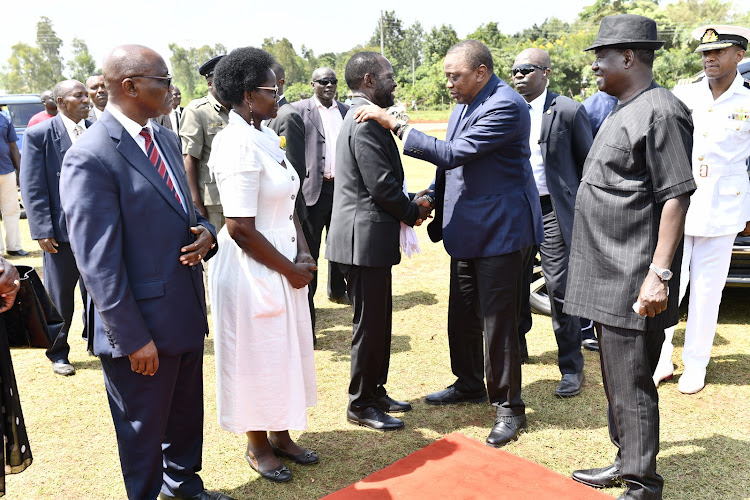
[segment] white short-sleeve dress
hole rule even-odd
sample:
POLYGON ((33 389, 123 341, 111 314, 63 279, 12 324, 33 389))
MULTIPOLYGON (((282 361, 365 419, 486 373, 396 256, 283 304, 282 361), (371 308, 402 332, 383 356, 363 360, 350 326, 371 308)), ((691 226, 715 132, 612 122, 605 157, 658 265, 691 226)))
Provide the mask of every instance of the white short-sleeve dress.
MULTIPOLYGON (((311 324, 306 288, 294 289, 285 277, 254 260, 235 243, 224 226, 218 235, 219 250, 209 264, 209 290, 212 308, 217 384, 218 419, 220 427, 231 432, 301 430, 306 429, 306 408, 316 404, 316 387, 311 324)), ((253 134, 260 134, 232 111, 228 126, 214 138, 209 165, 218 185, 225 217, 254 217, 256 228, 277 250, 290 260, 294 260, 297 252, 297 237, 294 221, 295 199, 300 180, 295 170, 283 166, 254 142, 253 134)), ((276 134, 264 127, 262 134, 276 134)))

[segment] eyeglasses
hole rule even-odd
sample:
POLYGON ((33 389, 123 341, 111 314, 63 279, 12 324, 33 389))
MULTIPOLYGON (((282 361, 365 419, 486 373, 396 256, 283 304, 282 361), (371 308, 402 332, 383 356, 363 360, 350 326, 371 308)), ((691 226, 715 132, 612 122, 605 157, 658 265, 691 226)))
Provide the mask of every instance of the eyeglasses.
POLYGON ((161 76, 139 75, 134 75, 129 77, 130 79, 135 78, 144 78, 158 80, 164 82, 166 87, 169 88, 171 84, 172 77, 173 76, 169 74, 165 77, 161 76))
POLYGON ((273 93, 274 98, 277 97, 278 91, 278 87, 276 84, 274 87, 260 86, 255 88, 259 89, 272 91, 273 93))
POLYGON ((542 70, 543 71, 549 69, 549 68, 533 64, 521 64, 523 65, 513 66, 511 70, 511 75, 514 76, 520 72, 524 77, 531 73, 536 69, 542 70))
POLYGON ((313 80, 314 83, 318 83, 322 86, 326 86, 330 84, 337 85, 338 81, 338 79, 334 78, 332 79, 323 79, 313 80))

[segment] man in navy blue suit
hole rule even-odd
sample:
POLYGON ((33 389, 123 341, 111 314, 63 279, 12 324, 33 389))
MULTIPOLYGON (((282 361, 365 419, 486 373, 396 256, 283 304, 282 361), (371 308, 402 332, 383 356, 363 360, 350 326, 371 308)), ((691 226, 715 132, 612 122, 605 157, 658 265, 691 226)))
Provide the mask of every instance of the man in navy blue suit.
MULTIPOLYGON (((66 80, 55 85, 53 95, 57 103, 58 115, 27 130, 21 160, 20 185, 32 237, 43 251, 44 284, 53 302, 64 318, 65 324, 54 344, 46 353, 53 364, 54 373, 61 375, 74 375, 75 369, 68 360, 70 347, 67 339, 75 307, 75 289, 80 277, 71 248, 60 200, 59 187, 60 174, 64 155, 92 123, 86 119, 89 113, 89 96, 84 84, 75 80, 66 80)), ((81 281, 80 288, 85 310, 86 300, 85 287, 81 281)), ((84 337, 86 334, 86 322, 84 318, 84 337)))
POLYGON ((430 404, 448 404, 485 401, 489 393, 490 402, 497 408, 497 420, 486 442, 493 446, 502 446, 515 439, 526 425, 525 407, 521 397, 521 363, 517 330, 523 284, 523 273, 531 248, 542 241, 544 233, 539 198, 529 161, 529 140, 530 120, 527 103, 516 92, 494 74, 491 52, 480 41, 466 40, 453 46, 445 57, 444 68, 450 93, 458 103, 450 118, 445 142, 410 128, 374 106, 359 108, 358 120, 373 118, 402 138, 405 155, 428 161, 438 166, 435 184, 435 218, 428 228, 432 241, 442 240, 451 258, 451 276, 448 315, 448 332, 452 369, 457 381, 444 390, 428 395, 426 401, 430 404), (488 389, 485 393, 482 370, 484 336, 484 363, 488 389))
POLYGON ((148 121, 171 108, 170 77, 164 60, 153 50, 139 45, 127 45, 115 48, 104 61, 103 72, 109 94, 107 109, 89 131, 68 151, 63 162, 60 191, 73 253, 94 306, 93 349, 101 360, 127 494, 130 499, 178 498, 227 499, 222 493, 205 491, 198 473, 201 467, 203 410, 202 363, 204 337, 208 330, 201 261, 215 254, 215 228, 194 209, 176 134, 148 121))

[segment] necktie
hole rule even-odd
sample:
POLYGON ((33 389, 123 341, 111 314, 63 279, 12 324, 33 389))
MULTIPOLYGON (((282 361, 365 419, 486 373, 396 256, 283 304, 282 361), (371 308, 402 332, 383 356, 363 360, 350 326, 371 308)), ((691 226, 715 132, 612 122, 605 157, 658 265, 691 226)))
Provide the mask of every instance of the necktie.
POLYGON ((160 176, 165 182, 169 190, 174 194, 176 199, 182 205, 181 199, 175 188, 165 164, 161 158, 149 132, 147 128, 143 128, 139 135, 140 135, 145 139, 146 149, 146 154, 160 176))

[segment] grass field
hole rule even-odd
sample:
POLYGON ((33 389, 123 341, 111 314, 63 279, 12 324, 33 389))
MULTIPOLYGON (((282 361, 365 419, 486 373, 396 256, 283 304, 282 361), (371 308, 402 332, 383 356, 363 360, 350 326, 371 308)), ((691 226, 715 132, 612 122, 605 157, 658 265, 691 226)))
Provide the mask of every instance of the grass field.
MULTIPOLYGON (((245 437, 219 430, 216 419, 213 335, 207 338, 204 362, 205 414, 202 476, 206 485, 239 499, 315 499, 353 483, 455 430, 483 443, 495 418, 491 406, 429 407, 422 397, 454 382, 449 366, 446 327, 449 259, 441 245, 429 243, 424 226, 417 229, 423 253, 405 260, 393 271, 394 329, 388 390, 393 397, 413 402, 414 410, 403 415, 406 430, 383 434, 350 425, 345 421, 352 316, 349 308, 326 301, 324 284, 317 293, 319 350, 315 351, 319 402, 309 412, 308 431, 293 434, 302 445, 317 450, 322 462, 309 468, 289 463, 295 479, 280 486, 261 479, 244 461, 245 437)), ((71 333, 71 360, 77 369, 76 376, 65 378, 54 375, 42 349, 13 349, 13 359, 34 459, 33 465, 20 474, 6 476, 8 499, 112 499, 125 497, 112 424, 98 360, 88 355, 79 334, 81 326, 78 311, 71 333)), ((665 499, 750 499, 750 324, 749 291, 727 290, 705 389, 692 397, 679 394, 675 381, 661 385, 661 450, 657 469, 665 478, 665 499)), ((527 406, 528 432, 504 449, 568 476, 573 469, 608 465, 615 455, 608 438, 604 397, 597 354, 585 351, 586 386, 582 395, 565 401, 552 396, 560 376, 556 363, 556 346, 548 317, 535 316, 533 329, 528 336, 531 363, 523 366, 523 397, 527 406)), ((432 166, 406 158, 405 163, 410 191, 428 185, 434 174, 432 166)), ((23 220, 24 248, 34 251, 30 257, 12 262, 34 265, 41 273, 41 251, 28 238, 28 229, 23 220)), ((685 325, 683 317, 675 335, 675 359, 680 360, 685 325)), ((321 261, 321 283, 326 283, 327 263, 321 261)), ((622 489, 606 490, 616 497, 622 489)), ((683 372, 679 360, 675 373, 683 372)))

